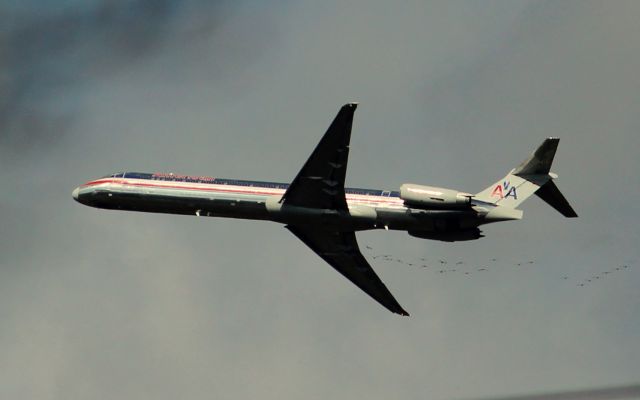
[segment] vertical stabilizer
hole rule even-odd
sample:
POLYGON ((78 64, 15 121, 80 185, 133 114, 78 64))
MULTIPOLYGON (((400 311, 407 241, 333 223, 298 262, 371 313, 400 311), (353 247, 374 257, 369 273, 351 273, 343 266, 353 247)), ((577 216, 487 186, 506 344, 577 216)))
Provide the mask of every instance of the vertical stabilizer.
POLYGON ((559 143, 559 138, 547 138, 528 159, 524 161, 511 172, 515 175, 547 175, 550 171, 551 166, 559 143))
POLYGON ((557 175, 549 172, 559 143, 559 138, 547 138, 528 158, 510 172, 503 178, 474 196, 474 199, 504 207, 515 208, 535 193, 546 202, 566 217, 578 217, 575 212, 553 182, 557 175))
POLYGON ((473 198, 484 202, 511 208, 515 208, 531 196, 542 186, 552 179, 550 175, 536 175, 518 176, 511 172, 503 178, 474 196, 473 198))

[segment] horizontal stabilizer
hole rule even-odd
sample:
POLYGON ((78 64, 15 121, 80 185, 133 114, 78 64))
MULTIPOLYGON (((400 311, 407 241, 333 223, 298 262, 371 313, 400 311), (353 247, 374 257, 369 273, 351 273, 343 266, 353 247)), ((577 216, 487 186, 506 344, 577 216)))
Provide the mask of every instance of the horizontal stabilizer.
POLYGON ((550 180, 536 191, 535 194, 567 218, 574 218, 578 217, 577 213, 573 209, 566 199, 552 180, 550 180))

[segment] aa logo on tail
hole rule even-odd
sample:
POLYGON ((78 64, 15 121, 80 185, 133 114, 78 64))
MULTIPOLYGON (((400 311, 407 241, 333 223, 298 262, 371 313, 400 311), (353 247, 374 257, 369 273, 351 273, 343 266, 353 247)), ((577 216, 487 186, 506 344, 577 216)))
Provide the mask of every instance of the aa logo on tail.
POLYGON ((510 181, 504 181, 502 185, 498 184, 492 192, 491 197, 497 197, 501 199, 512 197, 517 201, 517 196, 516 187, 510 185, 510 181))

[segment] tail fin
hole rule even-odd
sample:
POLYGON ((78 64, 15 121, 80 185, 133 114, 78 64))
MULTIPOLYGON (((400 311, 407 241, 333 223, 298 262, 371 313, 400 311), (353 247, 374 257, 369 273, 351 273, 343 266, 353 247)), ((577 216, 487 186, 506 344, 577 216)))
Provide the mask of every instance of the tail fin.
POLYGON ((559 138, 547 138, 531 156, 514 169, 502 179, 475 195, 474 198, 481 201, 511 208, 515 208, 521 203, 535 193, 543 200, 566 217, 572 218, 578 216, 553 182, 557 175, 549 171, 559 143, 559 138))

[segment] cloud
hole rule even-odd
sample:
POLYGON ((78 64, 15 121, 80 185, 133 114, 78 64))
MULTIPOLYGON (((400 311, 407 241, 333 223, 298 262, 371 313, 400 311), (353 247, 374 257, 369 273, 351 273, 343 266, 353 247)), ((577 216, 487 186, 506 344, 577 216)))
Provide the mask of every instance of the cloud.
POLYGON ((38 7, 38 13, 28 9, 0 9, 0 14, 4 14, 6 23, 0 31, 0 44, 3 56, 0 60, 0 146, 14 152, 53 146, 68 132, 78 114, 83 111, 82 100, 76 96, 97 80, 103 80, 146 61, 170 43, 183 43, 207 37, 224 19, 229 9, 224 2, 153 0, 132 0, 128 1, 92 1, 72 8, 38 7))

